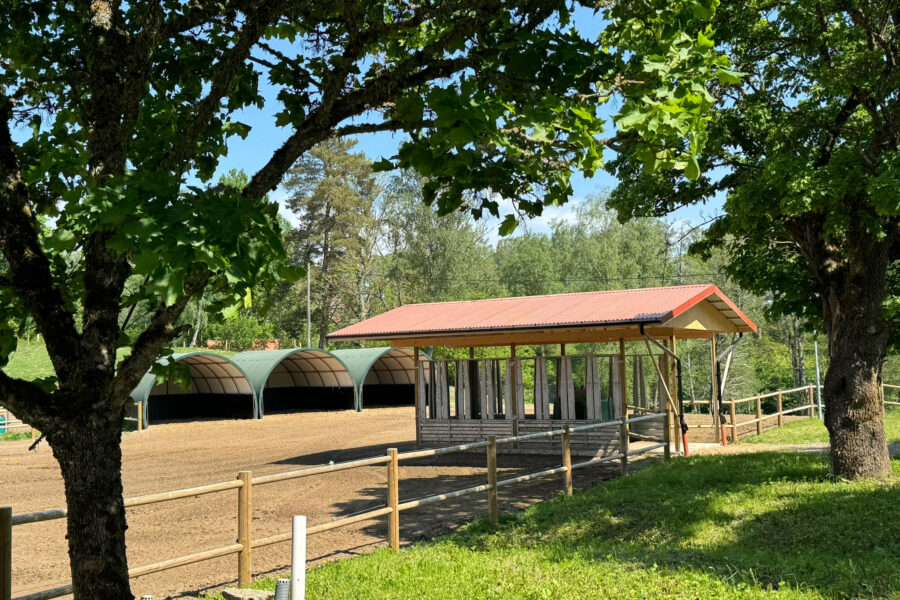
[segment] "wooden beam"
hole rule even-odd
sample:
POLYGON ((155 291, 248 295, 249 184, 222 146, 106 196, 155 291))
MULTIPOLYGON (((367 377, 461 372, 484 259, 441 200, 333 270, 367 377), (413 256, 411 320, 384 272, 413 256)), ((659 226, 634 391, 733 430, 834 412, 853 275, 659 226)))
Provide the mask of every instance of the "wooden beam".
MULTIPOLYGON (((614 343, 621 339, 627 342, 643 340, 637 327, 619 327, 617 328, 577 328, 518 331, 502 331, 487 333, 470 333, 462 332, 451 334, 420 335, 405 337, 390 337, 390 344, 395 347, 422 346, 440 346, 450 348, 497 347, 514 345, 549 345, 579 343, 614 343)), ((647 327, 646 332, 653 337, 660 339, 676 335, 682 339, 709 339, 715 332, 696 330, 679 330, 663 327, 647 327)))
POLYGON ((620 427, 620 441, 621 465, 622 475, 626 475, 628 471, 629 432, 627 423, 628 413, 628 406, 627 389, 625 361, 626 357, 625 350, 625 343, 624 339, 619 339, 619 358, 618 363, 620 379, 622 409, 621 407, 622 423, 620 427))
POLYGON ((419 346, 414 346, 414 392, 415 398, 414 402, 415 406, 416 436, 416 447, 420 447, 421 441, 420 396, 419 391, 419 346))
POLYGON ((718 381, 716 365, 717 365, 717 346, 715 336, 710 339, 711 367, 711 391, 710 410, 713 420, 713 426, 715 433, 715 440, 720 443, 722 442, 722 429, 720 425, 718 399, 718 381))

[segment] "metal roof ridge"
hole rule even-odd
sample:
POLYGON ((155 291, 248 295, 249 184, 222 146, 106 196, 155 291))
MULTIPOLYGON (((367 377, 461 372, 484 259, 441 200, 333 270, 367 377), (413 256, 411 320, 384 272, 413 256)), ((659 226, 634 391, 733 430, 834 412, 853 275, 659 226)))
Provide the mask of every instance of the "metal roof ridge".
POLYGON ((577 292, 563 292, 559 293, 501 297, 497 298, 486 298, 466 300, 459 300, 428 302, 409 303, 396 307, 399 308, 410 306, 427 306, 468 303, 485 302, 491 302, 539 298, 586 295, 597 294, 606 294, 663 290, 674 289, 702 288, 717 287, 713 283, 705 283, 703 284, 690 284, 652 287, 644 288, 632 288, 613 290, 596 290, 577 292))

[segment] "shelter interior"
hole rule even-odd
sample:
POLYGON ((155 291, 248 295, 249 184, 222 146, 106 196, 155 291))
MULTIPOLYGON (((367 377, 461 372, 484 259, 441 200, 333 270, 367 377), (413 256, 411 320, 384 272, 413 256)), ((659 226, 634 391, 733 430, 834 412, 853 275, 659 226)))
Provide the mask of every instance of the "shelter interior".
POLYGON ((144 413, 146 422, 209 418, 253 418, 256 414, 255 398, 250 383, 242 371, 226 358, 210 354, 194 354, 182 356, 175 355, 174 360, 187 365, 190 372, 191 386, 187 391, 174 382, 157 383, 153 375, 145 375, 145 381, 149 376, 151 385, 142 399, 145 403, 144 413))

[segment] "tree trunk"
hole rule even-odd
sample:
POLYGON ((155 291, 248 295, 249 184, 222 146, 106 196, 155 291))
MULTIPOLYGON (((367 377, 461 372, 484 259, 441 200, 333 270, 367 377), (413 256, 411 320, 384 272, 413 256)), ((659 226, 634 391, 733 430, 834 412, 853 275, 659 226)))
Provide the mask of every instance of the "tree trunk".
POLYGON ((888 247, 865 235, 860 236, 850 233, 848 237, 849 255, 845 269, 845 276, 833 284, 823 296, 823 314, 828 331, 830 360, 824 383, 825 423, 830 434, 832 471, 836 476, 852 479, 870 477, 884 478, 893 474, 883 423, 883 408, 880 396, 881 374, 889 338, 889 327, 883 311, 883 303, 887 293, 885 285, 889 260, 888 247))
POLYGON ((836 476, 853 479, 867 477, 888 477, 892 472, 882 417, 883 410, 880 396, 881 374, 887 343, 883 319, 873 318, 854 318, 848 315, 841 315, 832 322, 838 327, 829 333, 830 361, 824 383, 825 423, 830 433, 832 470, 836 476))
POLYGON ((129 583, 125 541, 126 521, 121 473, 121 426, 107 414, 100 413, 83 419, 75 418, 65 420, 48 435, 48 441, 59 464, 63 475, 67 508, 67 535, 74 596, 78 600, 131 600, 133 596, 129 583))

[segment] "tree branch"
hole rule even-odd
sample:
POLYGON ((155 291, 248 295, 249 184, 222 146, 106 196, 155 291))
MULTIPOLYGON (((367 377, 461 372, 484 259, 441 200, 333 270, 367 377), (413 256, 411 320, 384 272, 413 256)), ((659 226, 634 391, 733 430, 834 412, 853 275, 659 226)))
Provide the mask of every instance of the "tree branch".
POLYGON ((361 87, 332 102, 329 96, 341 88, 333 86, 326 88, 322 103, 309 113, 303 123, 273 155, 267 163, 253 176, 243 192, 246 197, 260 198, 279 185, 284 175, 293 163, 312 146, 333 134, 332 128, 347 118, 360 114, 369 107, 381 105, 393 99, 398 90, 408 89, 435 79, 447 77, 468 67, 478 64, 479 58, 474 50, 467 56, 445 59, 436 58, 455 43, 470 37, 492 18, 499 6, 493 2, 486 2, 473 17, 458 21, 453 29, 433 43, 417 52, 390 70, 382 73, 361 87))
POLYGON ((0 250, 9 264, 8 283, 19 295, 34 318, 39 330, 43 334, 52 363, 60 380, 65 381, 70 377, 79 357, 79 337, 71 314, 67 309, 62 294, 53 283, 50 262, 41 247, 38 235, 38 226, 30 205, 27 188, 21 177, 15 145, 10 135, 9 122, 13 110, 12 102, 4 96, 0 101, 0 187, 0 250))
POLYGON ((197 267, 189 274, 184 285, 185 293, 171 306, 160 306, 154 313, 147 328, 142 332, 134 344, 130 355, 122 363, 115 376, 109 385, 109 396, 112 400, 115 408, 119 408, 127 401, 128 395, 140 381, 143 376, 154 363, 164 347, 183 331, 190 327, 189 325, 179 327, 175 325, 191 299, 203 291, 211 275, 206 269, 197 267))

